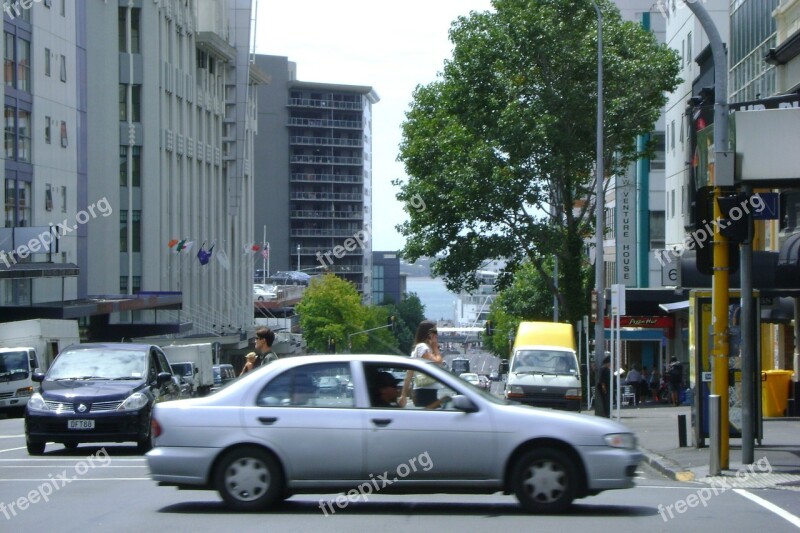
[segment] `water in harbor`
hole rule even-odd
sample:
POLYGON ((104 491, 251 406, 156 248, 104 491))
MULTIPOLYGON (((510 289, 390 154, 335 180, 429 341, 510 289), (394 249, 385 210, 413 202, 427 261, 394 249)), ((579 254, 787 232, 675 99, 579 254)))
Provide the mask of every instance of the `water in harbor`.
POLYGON ((407 277, 407 291, 410 293, 416 293, 424 307, 425 315, 427 319, 437 321, 454 321, 457 295, 447 290, 443 280, 435 278, 425 277, 407 277))

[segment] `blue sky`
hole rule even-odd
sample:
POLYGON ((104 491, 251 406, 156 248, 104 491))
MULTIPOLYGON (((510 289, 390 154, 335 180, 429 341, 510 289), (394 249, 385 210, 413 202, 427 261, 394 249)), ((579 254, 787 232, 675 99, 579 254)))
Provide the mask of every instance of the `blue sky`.
POLYGON ((447 39, 450 23, 460 15, 467 15, 471 10, 482 11, 492 8, 490 0, 407 0, 395 3, 377 3, 373 0, 345 0, 337 3, 326 0, 296 0, 258 1, 258 25, 256 48, 258 53, 285 56, 296 63, 298 79, 304 81, 365 85, 373 87, 382 100, 373 107, 373 250, 392 250, 401 248, 404 240, 393 227, 407 218, 395 195, 391 180, 406 177, 402 165, 396 161, 401 135, 400 127, 416 86, 434 81, 446 58, 451 57, 451 44, 447 39))

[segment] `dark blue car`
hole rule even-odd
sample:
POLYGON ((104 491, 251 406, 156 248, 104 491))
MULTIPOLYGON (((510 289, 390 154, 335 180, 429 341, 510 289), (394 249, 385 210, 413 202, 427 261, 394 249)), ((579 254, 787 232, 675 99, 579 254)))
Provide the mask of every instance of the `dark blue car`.
POLYGON ((39 390, 33 394, 28 403, 25 415, 25 433, 27 450, 30 455, 42 455, 48 442, 57 442, 74 449, 79 443, 98 442, 135 442, 142 453, 152 447, 150 426, 153 406, 157 402, 180 398, 180 389, 163 352, 157 346, 125 343, 73 345, 61 352, 45 374, 35 373, 32 379, 40 383, 39 390))

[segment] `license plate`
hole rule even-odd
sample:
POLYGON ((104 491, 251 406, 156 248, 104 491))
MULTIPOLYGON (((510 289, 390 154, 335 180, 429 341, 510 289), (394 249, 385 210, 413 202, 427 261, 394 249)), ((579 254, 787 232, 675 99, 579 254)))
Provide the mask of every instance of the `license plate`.
POLYGON ((77 419, 75 420, 68 420, 68 429, 76 429, 80 430, 89 429, 95 429, 95 421, 88 419, 77 419))

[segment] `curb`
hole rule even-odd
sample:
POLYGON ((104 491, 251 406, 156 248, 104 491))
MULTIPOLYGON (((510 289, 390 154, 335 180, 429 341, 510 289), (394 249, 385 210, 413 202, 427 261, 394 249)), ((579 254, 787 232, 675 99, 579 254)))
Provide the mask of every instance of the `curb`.
POLYGON ((673 480, 683 482, 690 482, 695 480, 695 473, 689 470, 682 470, 678 464, 671 460, 665 457, 642 448, 640 448, 644 455, 645 462, 650 466, 661 473, 673 480))

